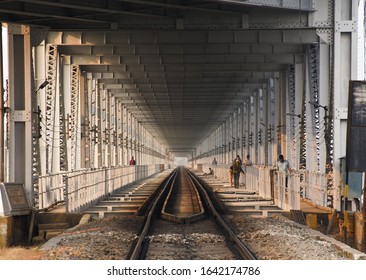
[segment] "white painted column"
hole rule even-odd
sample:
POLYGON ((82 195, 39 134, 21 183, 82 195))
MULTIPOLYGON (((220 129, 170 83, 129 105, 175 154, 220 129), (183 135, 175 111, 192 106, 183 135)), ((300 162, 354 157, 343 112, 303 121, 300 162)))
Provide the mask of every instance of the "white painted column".
MULTIPOLYGON (((40 139, 37 140, 39 149, 38 151, 39 155, 39 163, 38 161, 39 166, 38 168, 40 176, 47 174, 47 152, 46 145, 47 147, 46 136, 46 92, 45 88, 37 91, 37 106, 39 106, 42 120, 39 124, 40 128, 39 132, 40 139)), ((46 48, 43 41, 40 45, 34 48, 35 80, 35 84, 36 90, 47 79, 46 72, 46 48)), ((37 118, 38 116, 36 115, 33 117, 37 118)))
POLYGON ((258 108, 257 103, 258 105, 257 98, 257 93, 255 93, 251 96, 250 113, 250 120, 249 124, 250 128, 249 133, 249 147, 251 156, 254 162, 258 163, 259 161, 258 148, 258 137, 257 139, 258 131, 257 123, 258 117, 258 108))
POLYGON ((320 152, 319 171, 324 174, 326 165, 326 129, 325 124, 330 122, 324 118, 329 114, 329 86, 330 82, 329 80, 330 74, 329 76, 330 58, 330 49, 329 51, 330 46, 324 43, 320 43, 319 48, 319 60, 320 58, 319 65, 319 104, 326 107, 328 111, 326 112, 324 108, 319 108, 320 119, 322 122, 322 128, 320 142, 321 143, 320 148, 320 152))
POLYGON ((268 87, 267 85, 268 90, 267 99, 267 139, 268 143, 267 150, 267 164, 271 166, 275 165, 275 161, 276 159, 274 153, 276 150, 275 134, 276 130, 275 115, 275 103, 274 84, 274 80, 275 79, 271 78, 268 81, 268 87))
POLYGON ((343 186, 344 182, 341 182, 340 169, 340 158, 346 155, 347 114, 349 89, 349 81, 357 79, 357 8, 358 0, 335 0, 334 13, 334 104, 335 112, 333 122, 334 120, 334 185, 335 189, 334 198, 334 207, 340 210, 340 193, 337 191, 339 186, 343 186))
POLYGON ((35 94, 35 90, 31 86, 31 52, 30 31, 28 26, 18 25, 8 25, 8 32, 9 72, 9 94, 10 112, 9 135, 9 178, 10 182, 14 182, 23 183, 25 188, 26 194, 29 201, 33 202, 32 153, 32 116, 32 94, 35 94))
POLYGON ((302 126, 304 121, 303 116, 303 112, 304 94, 303 96, 304 90, 304 64, 295 64, 295 108, 294 112, 295 116, 294 118, 295 124, 295 149, 296 153, 294 154, 295 160, 295 165, 291 168, 299 169, 300 165, 301 148, 301 137, 305 137, 302 134, 302 126))

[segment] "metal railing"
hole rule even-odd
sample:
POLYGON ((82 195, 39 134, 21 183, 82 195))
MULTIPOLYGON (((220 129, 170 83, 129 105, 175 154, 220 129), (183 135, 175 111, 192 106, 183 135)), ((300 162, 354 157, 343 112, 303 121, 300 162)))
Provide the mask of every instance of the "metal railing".
POLYGON ((274 203, 282 209, 287 210, 300 210, 300 175, 297 173, 292 173, 286 174, 286 172, 279 172, 275 171, 274 174, 274 203), (287 180, 287 185, 286 183, 287 180))
MULTIPOLYGON (((262 197, 266 199, 273 199, 276 205, 285 210, 296 210, 300 209, 300 204, 301 198, 306 199, 321 207, 327 207, 327 174, 323 174, 306 170, 293 170, 287 174, 288 185, 286 189, 286 174, 282 172, 278 172, 271 166, 258 166, 254 165, 246 167, 245 174, 240 176, 240 182, 244 187, 245 189, 255 191, 262 197)), ((214 171, 214 177, 227 181, 229 186, 229 164, 219 164, 213 167, 214 171)), ((208 172, 208 168, 213 166, 210 164, 202 164, 202 168, 203 172, 208 172)))
POLYGON ((146 178, 162 170, 166 166, 158 165, 138 165, 136 166, 130 166, 103 168, 94 170, 81 170, 70 172, 62 172, 39 177, 39 209, 46 208, 60 201, 65 201, 66 208, 66 212, 73 213, 81 212, 117 190, 122 187, 132 183, 146 178))

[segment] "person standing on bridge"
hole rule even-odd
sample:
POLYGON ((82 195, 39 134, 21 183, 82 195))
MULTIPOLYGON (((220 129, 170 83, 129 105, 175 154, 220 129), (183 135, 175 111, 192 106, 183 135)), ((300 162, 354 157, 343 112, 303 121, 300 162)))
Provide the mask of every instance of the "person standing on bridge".
POLYGON ((250 158, 250 155, 247 155, 245 160, 244 160, 243 164, 245 167, 246 169, 247 166, 251 166, 252 164, 252 162, 250 158))
POLYGON ((245 159, 243 163, 244 169, 244 185, 246 185, 246 180, 247 168, 248 166, 252 166, 252 160, 250 159, 250 155, 248 154, 245 159))
POLYGON ((240 164, 241 165, 242 165, 242 161, 240 156, 238 155, 237 154, 236 159, 239 160, 240 164))
POLYGON ((277 166, 277 171, 281 172, 285 172, 286 176, 285 183, 286 192, 287 191, 288 183, 288 178, 289 164, 288 160, 285 160, 283 155, 281 154, 278 159, 277 166))
POLYGON ((215 157, 212 162, 212 168, 216 175, 217 167, 217 161, 215 157))
POLYGON ((239 188, 239 184, 240 174, 241 173, 245 174, 242 168, 242 163, 240 159, 241 158, 236 158, 234 162, 232 164, 232 172, 234 179, 234 186, 235 188, 239 188))
POLYGON ((130 161, 129 164, 130 165, 136 165, 136 161, 135 161, 133 156, 132 156, 130 161))

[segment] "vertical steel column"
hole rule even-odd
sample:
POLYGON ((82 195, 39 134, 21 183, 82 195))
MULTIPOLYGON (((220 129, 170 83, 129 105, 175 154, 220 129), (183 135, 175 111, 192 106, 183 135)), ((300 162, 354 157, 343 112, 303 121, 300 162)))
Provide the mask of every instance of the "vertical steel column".
POLYGON ((113 166, 114 162, 113 157, 114 159, 113 148, 113 130, 114 132, 113 125, 113 121, 114 121, 112 116, 113 114, 113 95, 107 89, 106 92, 106 147, 108 158, 107 156, 107 161, 106 166, 108 167, 113 166))
MULTIPOLYGON (((3 90, 1 95, 0 102, 0 182, 4 182, 5 176, 5 171, 4 166, 5 157, 4 155, 5 151, 4 142, 5 138, 4 131, 4 113, 5 115, 4 106, 4 97, 3 90)), ((0 74, 0 90, 4 89, 3 76, 4 71, 3 56, 3 50, 2 29, 2 24, 0 20, 0 74)))
POLYGON ((232 161, 232 157, 230 151, 230 141, 229 139, 231 138, 230 131, 230 118, 225 121, 225 149, 226 155, 225 153, 227 163, 231 163, 232 161))
POLYGON ((227 159, 228 163, 231 163, 233 159, 233 157, 231 149, 231 136, 232 138, 231 131, 231 121, 230 116, 226 122, 227 132, 226 147, 227 145, 227 159))
POLYGON ((90 163, 91 168, 97 168, 98 166, 98 89, 96 81, 97 80, 91 79, 89 81, 90 87, 89 85, 90 105, 90 136, 91 140, 90 144, 91 144, 90 152, 91 164, 90 163))
POLYGON ((107 160, 109 155, 108 156, 107 140, 108 142, 107 131, 107 94, 103 84, 99 83, 99 89, 100 111, 100 127, 99 125, 100 133, 100 146, 101 148, 100 153, 101 167, 105 167, 108 166, 107 160))
POLYGON ((103 96, 104 94, 103 85, 97 82, 95 87, 96 89, 96 121, 95 126, 96 124, 97 140, 97 145, 95 153, 97 165, 98 166, 95 167, 100 168, 104 166, 103 156, 104 152, 103 146, 104 148, 103 139, 103 128, 102 124, 104 123, 102 119, 103 113, 103 96))
MULTIPOLYGON (((313 63, 313 66, 309 59, 310 53, 308 50, 306 53, 306 98, 307 102, 306 107, 306 116, 308 116, 306 119, 306 148, 306 166, 307 170, 314 171, 318 171, 317 138, 316 138, 319 125, 318 116, 319 108, 316 108, 312 105, 308 102, 314 102, 314 92, 316 92, 316 99, 317 97, 318 87, 317 78, 318 80, 317 71, 311 70, 312 69, 318 69, 314 65, 317 65, 313 63)), ((316 57, 314 53, 312 57, 316 57)))
POLYGON ((249 141, 250 153, 253 161, 257 163, 259 162, 258 143, 258 99, 258 95, 256 91, 255 93, 253 93, 251 97, 250 112, 250 119, 249 126, 250 124, 249 141))
POLYGON ((240 155, 243 160, 243 158, 244 156, 241 151, 241 136, 240 138, 241 132, 241 125, 242 127, 241 120, 241 109, 239 106, 236 110, 236 127, 235 140, 235 144, 236 154, 240 155))
POLYGON ((269 109, 268 111, 269 105, 269 91, 268 82, 264 84, 263 83, 262 96, 262 103, 263 101, 262 108, 262 118, 261 122, 262 136, 263 141, 262 146, 263 144, 262 153, 262 164, 264 165, 268 165, 268 152, 270 144, 269 138, 268 137, 269 117, 269 109))
POLYGON ((320 104, 319 97, 320 99, 319 88, 319 44, 314 44, 308 47, 307 58, 308 64, 309 90, 310 114, 312 122, 310 125, 313 128, 309 131, 312 131, 312 138, 314 139, 309 138, 310 142, 310 149, 315 150, 313 151, 312 162, 316 163, 313 170, 320 172, 321 170, 321 164, 320 160, 322 155, 320 153, 320 147, 324 142, 324 117, 321 116, 323 109, 318 106, 313 104, 320 104))
POLYGON ((221 128, 221 124, 216 130, 216 159, 218 163, 222 163, 221 158, 220 160, 221 154, 221 133, 220 135, 221 128))
MULTIPOLYGON (((149 164, 153 164, 154 163, 152 157, 151 158, 151 153, 153 145, 153 138, 151 134, 149 133, 147 144, 147 156, 149 164)), ((196 157, 196 154, 195 155, 196 157)))
POLYGON ((297 161, 297 156, 298 152, 296 142, 296 131, 298 128, 298 124, 295 123, 299 120, 295 117, 296 105, 296 98, 295 75, 295 65, 289 65, 288 68, 286 78, 287 76, 286 105, 286 137, 287 139, 286 144, 287 157, 290 164, 291 168, 295 168, 298 166, 297 161))
POLYGON ((227 123, 226 119, 223 123, 222 132, 224 133, 222 133, 223 135, 222 140, 223 142, 222 146, 223 150, 223 163, 226 164, 228 163, 227 148, 227 126, 226 121, 227 123))
POLYGON ((236 144, 237 132, 237 112, 234 111, 232 117, 232 146, 233 158, 235 158, 238 153, 237 152, 236 144))
MULTIPOLYGON (((357 79, 357 8, 358 0, 334 0, 334 66, 333 80, 334 82, 334 114, 332 118, 334 125, 334 139, 334 186, 342 186, 340 171, 340 158, 344 156, 346 151, 347 116, 349 85, 349 80, 353 80, 357 79)), ((334 193, 334 205, 338 210, 340 207, 340 193, 334 193)))
POLYGON ((303 84, 304 86, 303 65, 301 64, 294 64, 294 83, 295 91, 294 110, 293 114, 294 118, 294 129, 295 127, 293 143, 294 141, 294 156, 295 160, 294 163, 293 168, 300 169, 300 164, 302 151, 301 140, 304 136, 303 127, 304 129, 304 114, 303 110, 305 101, 304 98, 304 93, 303 84))
MULTIPOLYGON (((132 147, 133 153, 136 161, 136 163, 138 158, 137 145, 137 121, 135 117, 133 115, 132 117, 132 147)), ((139 165, 141 165, 141 162, 138 162, 139 165)))
POLYGON ((275 111, 275 125, 274 129, 275 134, 274 137, 276 145, 276 147, 273 152, 274 163, 278 161, 277 160, 278 155, 282 153, 282 150, 281 145, 283 136, 282 134, 282 130, 284 126, 282 125, 281 112, 281 104, 282 100, 281 95, 280 86, 282 74, 280 72, 278 76, 274 81, 274 91, 275 105, 274 103, 275 111))
POLYGON ((71 154, 72 158, 71 162, 72 170, 76 170, 80 169, 80 153, 81 141, 80 134, 81 136, 80 130, 81 126, 80 109, 80 91, 79 93, 80 85, 80 75, 79 66, 75 65, 71 65, 71 102, 70 106, 71 106, 70 118, 71 140, 72 138, 71 145, 72 145, 71 150, 71 154))
POLYGON ((328 130, 329 125, 329 113, 332 111, 329 105, 330 91, 329 87, 330 85, 330 71, 330 63, 329 59, 330 57, 329 46, 323 43, 319 45, 319 104, 327 107, 320 108, 320 118, 323 123, 323 131, 320 131, 323 135, 319 149, 320 149, 320 172, 323 173, 326 171, 326 164, 333 164, 329 159, 330 152, 329 147, 329 143, 332 132, 328 130))
MULTIPOLYGON (((40 140, 40 154, 42 175, 56 173, 66 166, 65 160, 67 157, 62 140, 66 139, 60 130, 60 126, 65 121, 61 120, 62 113, 60 113, 62 105, 60 102, 60 94, 58 86, 58 79, 59 67, 57 46, 50 45, 46 45, 45 54, 46 74, 46 78, 49 83, 44 92, 39 92, 40 103, 41 111, 44 112, 44 119, 41 123, 42 131, 46 131, 40 140)), ((42 65, 38 65, 38 59, 37 57, 36 65, 36 69, 41 69, 42 65)), ((41 46, 36 48, 38 54, 41 48, 41 46)), ((42 50, 39 55, 41 56, 42 50)))
POLYGON ((86 75, 80 75, 80 167, 85 169, 86 165, 86 157, 87 143, 86 132, 88 125, 87 123, 86 125, 87 113, 87 107, 86 109, 87 103, 87 89, 86 91, 87 84, 87 80, 85 76, 86 75))
POLYGON ((112 159, 111 152, 111 124, 110 111, 111 95, 105 88, 104 90, 104 114, 105 112, 104 119, 104 131, 103 129, 104 135, 104 146, 105 150, 104 151, 105 155, 104 162, 104 166, 107 167, 111 166, 111 157, 112 159))
POLYGON ((139 123, 136 119, 136 129, 137 127, 136 136, 136 152, 137 156, 136 154, 139 163, 142 164, 143 164, 141 157, 140 148, 140 136, 141 126, 140 121, 139 123))
POLYGON ((261 153, 262 139, 260 139, 261 134, 260 130, 261 126, 260 121, 261 123, 261 119, 260 97, 261 89, 257 88, 253 96, 254 98, 254 103, 253 126, 253 146, 255 151, 257 164, 261 164, 261 153))
POLYGON ((229 138, 228 136, 229 144, 228 142, 229 150, 229 160, 231 163, 236 156, 235 151, 233 149, 233 141, 235 138, 233 136, 234 126, 233 128, 234 123, 233 118, 234 120, 234 114, 232 114, 229 118, 229 138))
MULTIPOLYGON (((141 138, 141 160, 143 164, 146 164, 146 160, 145 147, 146 131, 145 127, 143 126, 142 125, 141 138)), ((166 156, 165 158, 166 161, 166 156)), ((166 153, 164 154, 166 155, 166 153)))
POLYGON ((265 103, 265 98, 264 91, 267 89, 259 88, 258 91, 258 105, 257 126, 257 131, 258 153, 258 163, 262 165, 265 164, 266 158, 266 137, 265 133, 266 129, 266 124, 265 103))
MULTIPOLYGON (((286 93, 287 86, 286 73, 282 71, 279 76, 277 85, 276 90, 276 110, 277 128, 276 126, 277 132, 277 141, 278 145, 277 150, 277 156, 280 154, 283 154, 287 160, 287 146, 286 123, 286 108, 287 104, 286 93)), ((276 162, 277 158, 276 156, 276 162)))
POLYGON ((249 138, 249 134, 250 134, 249 130, 250 110, 250 99, 247 98, 244 102, 243 107, 243 127, 242 142, 244 153, 246 156, 248 153, 253 161, 253 157, 251 153, 250 154, 249 138))
POLYGON ((305 114, 307 105, 306 102, 305 77, 304 71, 306 62, 304 60, 303 64, 295 64, 295 93, 296 91, 295 100, 295 109, 294 114, 297 119, 295 119, 296 123, 296 131, 295 135, 296 143, 296 148, 297 152, 296 155, 297 159, 296 160, 296 164, 295 169, 306 169, 306 149, 305 136, 306 138, 305 129, 306 121, 307 119, 305 114))
MULTIPOLYGON (((36 96, 37 100, 36 104, 37 110, 33 110, 34 115, 34 119, 38 119, 33 125, 38 126, 38 131, 35 135, 36 144, 35 142, 36 149, 35 153, 37 153, 36 157, 37 163, 36 169, 37 169, 38 176, 45 175, 47 171, 46 167, 47 163, 46 156, 47 156, 46 143, 46 124, 44 119, 46 110, 46 93, 45 89, 41 89, 37 91, 36 96)), ((38 89, 41 84, 47 79, 46 74, 46 50, 44 42, 34 48, 34 65, 35 87, 38 89)))
POLYGON ((132 147, 131 130, 131 116, 129 111, 127 111, 126 114, 126 118, 127 118, 126 122, 127 126, 127 131, 126 140, 127 152, 126 157, 127 155, 127 166, 131 158, 132 154, 131 147, 132 147))
POLYGON ((145 164, 145 162, 143 158, 142 148, 143 146, 142 147, 143 139, 143 129, 144 129, 143 125, 139 122, 138 123, 139 127, 138 142, 139 158, 139 162, 140 160, 141 164, 145 164))
POLYGON ((107 165, 108 152, 107 151, 107 134, 106 136, 107 117, 106 106, 107 108, 106 102, 107 104, 107 94, 105 88, 104 90, 104 85, 100 84, 99 83, 99 87, 100 111, 100 143, 101 151, 100 149, 101 155, 100 154, 101 162, 101 167, 106 167, 107 165))
POLYGON ((82 137, 84 144, 84 160, 85 162, 84 167, 89 169, 90 167, 91 169, 91 150, 92 146, 91 131, 91 107, 92 77, 91 73, 90 73, 85 74, 84 72, 84 89, 82 92, 84 95, 84 102, 81 102, 81 105, 84 111, 83 110, 82 125, 82 137))
POLYGON ((70 92, 71 88, 71 71, 70 56, 62 56, 62 87, 61 91, 62 91, 64 122, 65 130, 66 154, 67 162, 66 167, 67 165, 67 171, 72 170, 73 168, 74 159, 72 159, 72 142, 71 119, 70 121, 71 113, 71 96, 70 92))
POLYGON ((122 152, 122 163, 123 165, 127 165, 128 161, 127 150, 127 120, 126 109, 124 105, 122 103, 122 129, 123 127, 122 136, 123 149, 122 152))
POLYGON ((117 165, 119 166, 123 165, 123 108, 122 104, 118 98, 117 101, 117 146, 118 156, 117 165))
POLYGON ((32 89, 31 76, 31 44, 29 27, 21 25, 8 25, 9 59, 9 89, 10 111, 11 116, 9 126, 9 141, 10 145, 9 150, 9 178, 11 182, 18 182, 24 184, 27 197, 29 201, 33 201, 33 183, 32 172, 33 168, 32 163, 33 154, 32 127, 32 94, 36 94, 32 89))
POLYGON ((244 158, 246 155, 244 148, 243 138, 244 132, 244 102, 240 107, 240 121, 238 139, 238 143, 240 151, 240 154, 242 154, 244 158))
POLYGON ((116 166, 117 164, 118 155, 117 150, 117 129, 116 125, 117 121, 116 114, 116 99, 111 93, 110 98, 110 149, 111 157, 110 166, 116 166))
POLYGON ((268 146, 268 164, 274 166, 276 162, 276 143, 275 139, 276 127, 276 106, 275 89, 274 78, 270 78, 268 81, 268 96, 269 100, 268 105, 268 128, 267 132, 269 145, 268 146))
POLYGON ((223 140, 224 136, 223 123, 222 123, 219 128, 219 152, 220 154, 219 159, 219 163, 223 164, 225 163, 224 160, 224 142, 223 140))

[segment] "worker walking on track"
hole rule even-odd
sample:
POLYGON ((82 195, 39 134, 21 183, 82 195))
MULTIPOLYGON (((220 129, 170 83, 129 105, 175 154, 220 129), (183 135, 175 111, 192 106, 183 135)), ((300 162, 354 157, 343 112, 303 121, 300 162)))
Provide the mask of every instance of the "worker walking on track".
POLYGON ((235 188, 239 188, 239 185, 240 173, 243 173, 244 175, 244 172, 242 168, 241 160, 238 158, 237 157, 231 166, 232 168, 232 172, 234 179, 234 186, 235 188))

